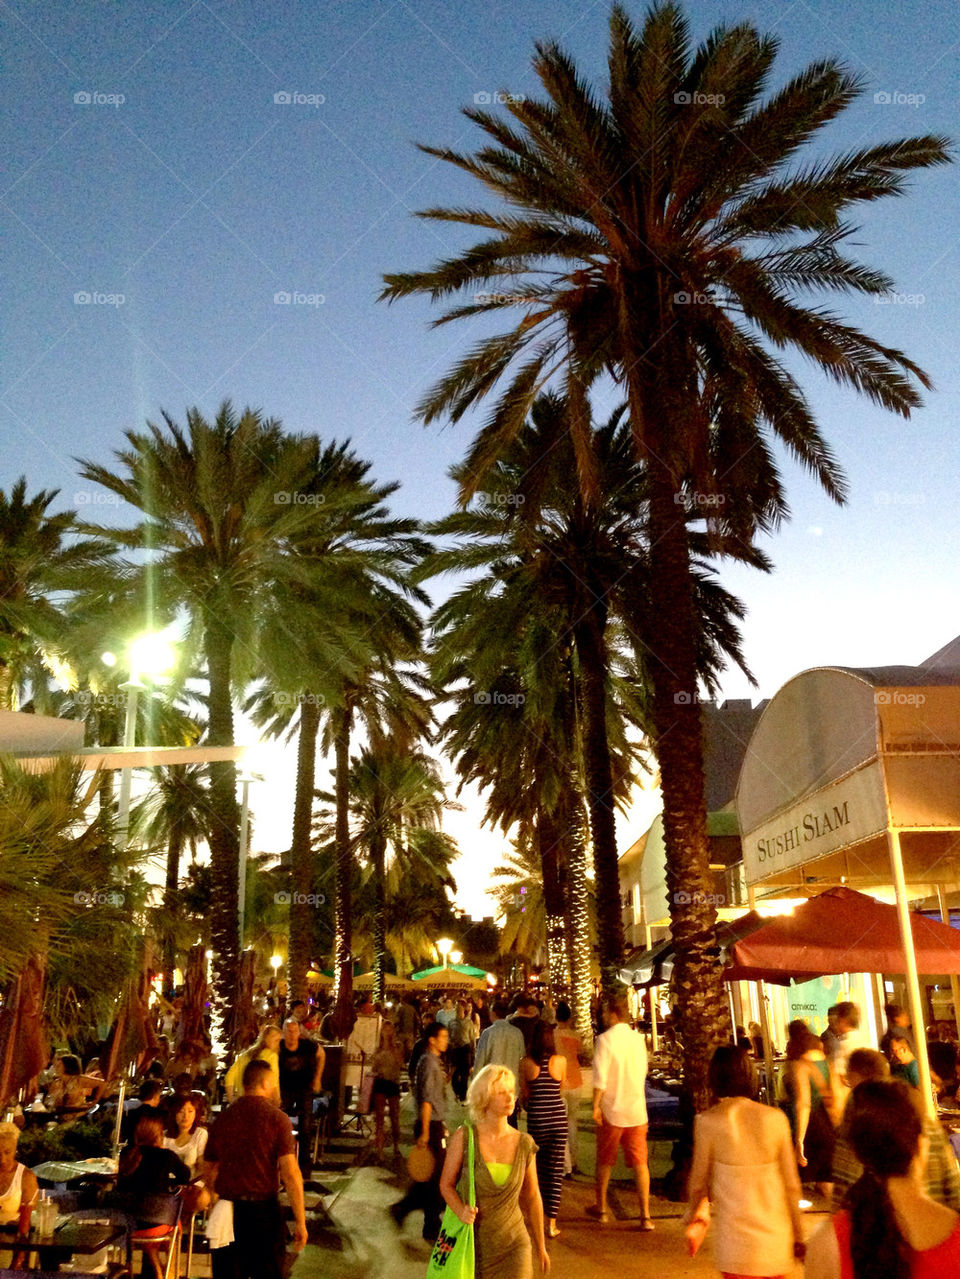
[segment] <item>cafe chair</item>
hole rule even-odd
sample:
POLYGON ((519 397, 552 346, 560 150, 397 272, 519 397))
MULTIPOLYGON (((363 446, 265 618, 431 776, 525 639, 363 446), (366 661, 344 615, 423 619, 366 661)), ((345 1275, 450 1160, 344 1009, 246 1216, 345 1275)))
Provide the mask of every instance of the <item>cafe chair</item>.
POLYGON ((166 1252, 165 1265, 162 1269, 163 1279, 169 1279, 179 1273, 180 1255, 182 1202, 179 1194, 149 1196, 137 1210, 141 1220, 148 1219, 155 1224, 145 1228, 133 1230, 130 1235, 130 1245, 133 1250, 139 1250, 148 1256, 159 1259, 161 1252, 166 1252))

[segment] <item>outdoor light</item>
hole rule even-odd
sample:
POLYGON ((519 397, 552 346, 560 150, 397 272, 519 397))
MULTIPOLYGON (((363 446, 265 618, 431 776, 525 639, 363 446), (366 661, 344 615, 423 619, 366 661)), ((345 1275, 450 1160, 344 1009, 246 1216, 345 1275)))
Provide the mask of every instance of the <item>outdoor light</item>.
POLYGON ((448 938, 441 938, 436 942, 436 947, 442 959, 444 968, 448 967, 448 958, 453 948, 454 942, 448 938))
POLYGON ((108 650, 101 655, 101 662, 108 667, 114 667, 117 663, 117 656, 108 650))
MULTIPOLYGON (((145 688, 140 678, 141 673, 158 676, 171 669, 175 660, 175 650, 165 633, 147 633, 132 641, 128 648, 130 677, 119 686, 127 695, 123 745, 126 751, 136 746, 136 727, 138 695, 145 688)), ((128 765, 122 769, 117 822, 117 841, 120 848, 125 849, 127 844, 132 780, 132 768, 128 765)), ((116 657, 111 653, 105 653, 102 658, 108 666, 116 663, 116 657)))
POLYGON ((453 950, 450 955, 450 961, 453 965, 457 965, 461 963, 463 957, 461 951, 453 950))
POLYGON ((145 633, 130 643, 128 651, 130 662, 131 678, 135 679, 142 673, 150 675, 159 675, 167 672, 175 665, 175 649, 165 633, 145 633))
POLYGON ((274 975, 282 965, 282 956, 275 954, 270 957, 270 965, 274 971, 274 975))

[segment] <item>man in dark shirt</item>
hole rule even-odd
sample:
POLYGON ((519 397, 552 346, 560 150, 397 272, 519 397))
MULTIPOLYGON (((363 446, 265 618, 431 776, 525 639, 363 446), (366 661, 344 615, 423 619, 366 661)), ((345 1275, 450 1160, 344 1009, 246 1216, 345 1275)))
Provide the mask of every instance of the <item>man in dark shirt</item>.
POLYGON ((247 1064, 243 1074, 244 1095, 223 1112, 212 1126, 203 1159, 203 1180, 216 1196, 232 1201, 234 1243, 211 1251, 213 1279, 283 1279, 286 1243, 283 1213, 278 1197, 280 1180, 287 1192, 295 1221, 294 1250, 299 1252, 307 1242, 303 1182, 296 1162, 294 1137, 290 1120, 268 1099, 271 1087, 270 1066, 260 1059, 247 1064))
POLYGON ((519 995, 513 999, 513 1012, 508 1016, 507 1021, 521 1031, 524 1038, 525 1050, 529 1053, 536 1024, 540 1017, 540 1011, 536 1000, 529 996, 519 995))
POLYGON ((313 1096, 319 1089, 325 1058, 324 1050, 302 1032, 301 1023, 291 1016, 284 1023, 282 1040, 278 1048, 279 1074, 282 1108, 287 1114, 298 1118, 298 1151, 299 1165, 305 1180, 309 1179, 312 1167, 313 1096))
POLYGON ((448 1032, 446 1027, 434 1021, 425 1028, 426 1047, 417 1064, 413 1087, 417 1118, 413 1129, 417 1146, 429 1149, 434 1158, 434 1169, 427 1182, 414 1182, 406 1196, 390 1209, 395 1221, 399 1227, 410 1212, 422 1209, 424 1214, 423 1239, 434 1242, 439 1234, 443 1201, 439 1187, 444 1158, 444 1151, 446 1102, 445 1098, 446 1080, 441 1060, 448 1046, 448 1032))
MULTIPOLYGON (((138 1105, 131 1104, 126 1108, 121 1124, 120 1140, 122 1144, 132 1145, 137 1122, 146 1114, 159 1113, 163 1096, 163 1084, 156 1080, 148 1080, 140 1086, 138 1105)), ((168 1116, 164 1110, 164 1120, 168 1116)))

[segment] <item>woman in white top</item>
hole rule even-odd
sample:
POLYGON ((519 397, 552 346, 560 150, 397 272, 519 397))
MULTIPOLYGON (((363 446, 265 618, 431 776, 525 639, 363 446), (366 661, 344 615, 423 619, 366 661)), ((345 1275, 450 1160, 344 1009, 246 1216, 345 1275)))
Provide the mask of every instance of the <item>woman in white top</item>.
POLYGON ((172 1116, 172 1134, 168 1128, 168 1134, 163 1140, 164 1147, 175 1152, 188 1168, 192 1179, 198 1174, 209 1132, 202 1124, 202 1116, 198 1112, 197 1104, 193 1098, 185 1098, 172 1116))
POLYGON ((716 1049, 708 1072, 717 1104, 695 1118, 693 1160, 690 1174, 687 1235, 692 1251, 696 1251, 709 1223, 708 1197, 715 1219, 713 1258, 723 1274, 772 1277, 790 1274, 795 1259, 803 1256, 803 1231, 799 1203, 801 1191, 788 1120, 781 1111, 755 1102, 756 1078, 752 1062, 745 1048, 727 1046, 716 1049))
MULTIPOLYGON (((32 1211, 38 1195, 38 1184, 35 1175, 15 1158, 20 1130, 12 1122, 2 1122, 0 1126, 0 1226, 10 1226, 16 1224, 19 1235, 26 1235, 30 1228, 32 1211)), ((13 1265, 21 1264, 26 1257, 21 1253, 14 1256, 13 1265)))

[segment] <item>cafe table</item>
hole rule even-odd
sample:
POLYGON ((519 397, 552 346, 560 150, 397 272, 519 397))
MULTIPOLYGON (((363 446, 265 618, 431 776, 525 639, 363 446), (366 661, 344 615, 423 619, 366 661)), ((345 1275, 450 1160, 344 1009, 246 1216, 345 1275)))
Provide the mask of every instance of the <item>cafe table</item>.
POLYGON ((11 1232, 7 1235, 0 1234, 0 1247, 37 1255, 42 1263, 46 1260, 63 1260, 65 1253, 75 1256, 91 1256, 124 1238, 127 1231, 122 1224, 87 1220, 75 1221, 68 1217, 52 1233, 40 1234, 34 1226, 24 1238, 11 1232))
POLYGON ((77 1161, 48 1161, 34 1166, 31 1170, 39 1181, 50 1184, 68 1184, 75 1181, 94 1179, 112 1178, 117 1175, 118 1161, 108 1157, 100 1157, 77 1161))

